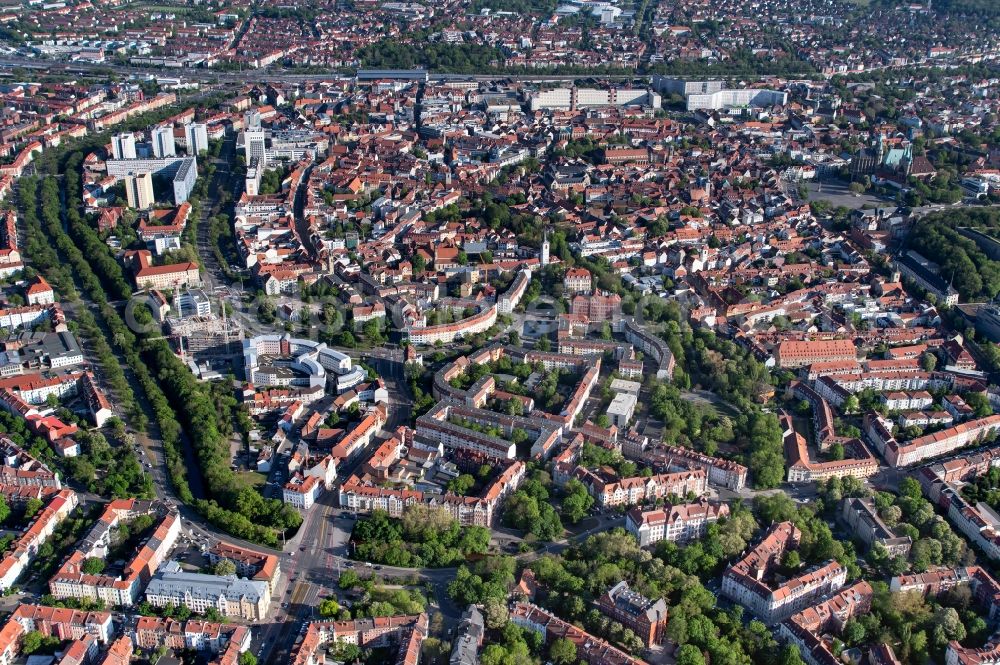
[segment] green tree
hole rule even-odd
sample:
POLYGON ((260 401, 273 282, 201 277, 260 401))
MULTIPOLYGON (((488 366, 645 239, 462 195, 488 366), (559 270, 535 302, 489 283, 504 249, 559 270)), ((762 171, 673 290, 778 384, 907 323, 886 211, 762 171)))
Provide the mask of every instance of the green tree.
POLYGON ((371 346, 381 346, 386 342, 384 334, 382 332, 382 324, 380 319, 373 319, 366 322, 363 329, 365 337, 371 346))
POLYGON ((87 557, 81 566, 81 571, 89 575, 99 575, 105 570, 105 562, 103 559, 95 557, 87 557))
POLYGON ((53 636, 46 636, 38 631, 31 631, 22 636, 21 650, 25 655, 29 655, 37 653, 49 655, 54 653, 61 643, 60 638, 53 636))
POLYGON ((976 392, 970 392, 965 394, 963 398, 969 406, 973 409, 975 417, 982 418, 992 415, 993 411, 988 399, 984 393, 976 392))
POLYGON ((798 551, 794 550, 788 550, 784 556, 783 565, 790 570, 797 570, 801 565, 801 558, 798 551))
POLYGON ((568 481, 564 489, 565 496, 562 502, 562 514, 570 523, 575 524, 584 518, 593 505, 594 500, 585 487, 578 479, 574 478, 568 481))
POLYGON ((235 563, 228 559, 221 559, 214 565, 214 574, 221 576, 226 576, 235 575, 237 571, 235 563))
POLYGON ((568 639, 564 638, 558 638, 552 642, 549 648, 549 657, 551 661, 557 665, 572 665, 576 662, 577 656, 577 649, 575 643, 568 639))
POLYGON ((921 498, 921 487, 919 482, 911 476, 906 476, 899 482, 899 491, 901 496, 913 499, 917 499, 921 498))
POLYGON ((933 641, 940 647, 944 647, 949 641, 954 640, 960 641, 966 638, 967 631, 956 609, 949 607, 942 607, 935 612, 932 621, 933 628, 932 633, 933 641))
POLYGON ((359 585, 361 581, 359 575, 353 570, 345 570, 340 573, 338 585, 342 590, 349 590, 359 585))
POLYGON ((676 665, 705 665, 706 661, 702 652, 699 648, 692 644, 683 644, 678 650, 676 657, 676 665))
POLYGON ((339 641, 335 643, 335 647, 333 650, 335 659, 342 662, 354 662, 361 657, 362 653, 361 649, 357 645, 347 642, 339 641))
POLYGON ((861 644, 865 638, 866 632, 863 624, 859 621, 852 619, 846 625, 843 632, 843 638, 848 645, 853 646, 861 644))
POLYGON ((798 646, 789 644, 782 649, 779 660, 779 665, 805 665, 805 664, 801 657, 798 646))
POLYGON ((495 630, 503 628, 507 623, 509 619, 509 615, 505 601, 499 598, 487 598, 483 604, 484 612, 483 610, 485 624, 487 628, 495 630))
POLYGON ((31 496, 25 503, 24 514, 25 519, 33 519, 43 506, 43 502, 39 499, 31 496))
POLYGON ((468 494, 470 490, 474 487, 476 482, 474 477, 469 474, 461 474, 449 482, 448 489, 452 493, 464 496, 468 494))
POLYGON ((39 631, 30 631, 24 635, 21 641, 21 650, 24 654, 29 655, 33 654, 41 649, 44 637, 39 631))
POLYGON ((338 616, 340 609, 340 605, 335 598, 329 597, 320 602, 318 609, 320 615, 328 618, 338 616))

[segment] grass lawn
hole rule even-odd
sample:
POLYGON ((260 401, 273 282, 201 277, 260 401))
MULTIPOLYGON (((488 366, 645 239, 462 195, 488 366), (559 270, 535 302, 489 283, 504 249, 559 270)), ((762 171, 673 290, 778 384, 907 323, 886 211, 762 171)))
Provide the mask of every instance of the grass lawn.
POLYGON ((266 482, 267 478, 266 474, 253 471, 245 471, 238 474, 238 475, 249 483, 253 488, 261 488, 266 482))

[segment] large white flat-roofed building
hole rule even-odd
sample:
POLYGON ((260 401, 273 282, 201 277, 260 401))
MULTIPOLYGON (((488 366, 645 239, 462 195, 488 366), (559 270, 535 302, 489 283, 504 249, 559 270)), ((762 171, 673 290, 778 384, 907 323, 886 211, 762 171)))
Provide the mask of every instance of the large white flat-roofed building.
POLYGON ((788 93, 774 90, 749 88, 751 89, 722 89, 708 93, 688 94, 686 108, 690 111, 705 109, 715 110, 738 107, 753 107, 760 108, 778 105, 782 106, 787 103, 788 93))
POLYGON ((610 386, 612 391, 616 393, 623 393, 627 394, 638 395, 641 389, 641 384, 640 382, 623 379, 613 379, 610 386))
POLYGON ((421 69, 400 70, 386 69, 363 69, 357 71, 356 78, 359 81, 376 81, 380 80, 409 81, 425 81, 429 80, 429 74, 427 70, 421 69))
POLYGON ((626 428, 633 415, 637 403, 637 399, 636 395, 625 392, 620 392, 614 397, 607 410, 607 414, 614 425, 620 429, 626 428))
POLYGON ((335 386, 338 393, 344 393, 365 380, 368 373, 360 366, 353 366, 351 359, 348 355, 327 347, 324 343, 277 334, 265 334, 243 341, 244 370, 247 380, 258 385, 307 386, 313 388, 326 386, 328 381, 335 386))
POLYGON ((654 89, 663 94, 677 94, 685 96, 696 94, 711 94, 724 89, 725 82, 721 80, 706 80, 698 81, 667 77, 656 75, 652 80, 654 89))
POLYGON ((107 160, 106 164, 108 175, 117 178, 123 178, 145 174, 151 174, 171 179, 174 193, 174 204, 179 205, 187 201, 197 178, 197 162, 195 157, 164 157, 162 158, 115 159, 107 160))
POLYGON ((572 110, 585 107, 622 106, 643 106, 657 109, 661 107, 661 96, 650 89, 616 88, 603 89, 595 88, 579 88, 574 87, 562 87, 531 94, 530 107, 532 111, 543 109, 555 109, 572 110))

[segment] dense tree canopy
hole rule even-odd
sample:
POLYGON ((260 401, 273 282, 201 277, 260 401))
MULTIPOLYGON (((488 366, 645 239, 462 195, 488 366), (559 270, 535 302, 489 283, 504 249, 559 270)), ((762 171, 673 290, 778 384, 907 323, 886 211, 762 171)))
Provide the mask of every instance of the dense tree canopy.
POLYGON ((431 567, 452 566, 466 560, 469 555, 486 553, 490 537, 489 530, 482 527, 461 527, 444 509, 415 504, 406 508, 400 520, 394 520, 382 511, 374 511, 370 517, 357 521, 352 537, 355 546, 354 556, 362 560, 402 567, 431 567))

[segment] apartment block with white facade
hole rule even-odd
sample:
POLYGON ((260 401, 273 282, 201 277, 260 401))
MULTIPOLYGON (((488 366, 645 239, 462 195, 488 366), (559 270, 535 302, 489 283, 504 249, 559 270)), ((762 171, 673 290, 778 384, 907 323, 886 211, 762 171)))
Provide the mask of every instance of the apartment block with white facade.
POLYGON ((834 560, 776 584, 768 580, 786 552, 797 548, 801 538, 801 531, 790 522, 782 522, 773 526, 762 541, 752 548, 726 570, 723 577, 722 594, 745 607, 767 624, 774 624, 801 610, 826 595, 838 590, 845 584, 847 569, 834 560))
POLYGON ((270 601, 270 592, 267 582, 239 578, 234 575, 222 576, 188 572, 182 570, 177 562, 171 561, 163 565, 146 587, 145 600, 155 607, 176 606, 185 606, 197 613, 203 613, 212 607, 224 616, 239 617, 253 622, 265 619, 270 601))
POLYGON ((706 499, 698 502, 667 506, 661 509, 643 511, 636 507, 626 515, 626 529, 636 537, 641 548, 665 540, 672 542, 686 542, 700 538, 706 534, 708 526, 721 518, 729 516, 729 506, 722 503, 710 503, 706 499))

